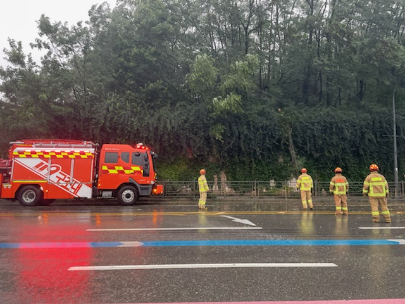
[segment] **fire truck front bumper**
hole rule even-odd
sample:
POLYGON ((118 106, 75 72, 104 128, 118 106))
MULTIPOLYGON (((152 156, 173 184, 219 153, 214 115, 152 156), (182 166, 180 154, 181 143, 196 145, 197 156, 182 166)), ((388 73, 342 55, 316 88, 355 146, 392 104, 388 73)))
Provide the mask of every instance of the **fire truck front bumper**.
POLYGON ((152 191, 152 192, 154 195, 158 195, 163 194, 164 189, 163 185, 160 185, 156 184, 152 191))

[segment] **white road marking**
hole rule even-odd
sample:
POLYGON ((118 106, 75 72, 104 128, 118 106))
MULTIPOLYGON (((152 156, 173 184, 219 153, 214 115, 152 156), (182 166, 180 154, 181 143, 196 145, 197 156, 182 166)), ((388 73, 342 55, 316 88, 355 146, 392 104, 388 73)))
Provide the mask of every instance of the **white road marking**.
POLYGON ((359 229, 370 230, 384 230, 399 229, 405 229, 405 227, 359 227, 359 229))
POLYGON ((68 271, 77 271, 100 270, 134 270, 157 269, 186 269, 209 268, 269 268, 290 267, 292 268, 297 267, 303 268, 318 267, 337 267, 337 265, 333 263, 224 263, 222 264, 172 264, 150 265, 133 265, 99 266, 80 266, 70 267, 68 271))
POLYGON ((186 230, 260 230, 263 228, 261 227, 186 227, 182 228, 122 228, 112 229, 114 228, 108 229, 88 229, 85 231, 165 231, 186 230))
POLYGON ((401 239, 388 239, 388 241, 398 242, 399 244, 404 245, 405 245, 405 240, 401 239))
POLYGON ((139 247, 143 246, 143 243, 142 242, 134 241, 132 242, 122 242, 121 241, 122 245, 118 245, 117 247, 139 247))
POLYGON ((222 217, 228 218, 233 220, 234 222, 238 222, 244 224, 250 225, 252 226, 256 226, 255 224, 246 219, 241 219, 225 215, 219 215, 222 217))

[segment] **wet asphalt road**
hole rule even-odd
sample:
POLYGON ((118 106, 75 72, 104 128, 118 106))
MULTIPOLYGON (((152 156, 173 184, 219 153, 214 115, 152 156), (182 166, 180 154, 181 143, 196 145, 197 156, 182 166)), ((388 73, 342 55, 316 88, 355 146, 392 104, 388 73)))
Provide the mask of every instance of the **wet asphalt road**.
POLYGON ((123 208, 115 203, 86 203, 59 202, 47 207, 25 208, 16 203, 0 200, 0 303, 155 303, 204 302, 343 300, 364 299, 405 299, 405 269, 404 265, 405 241, 405 214, 393 212, 391 224, 371 222, 371 216, 368 210, 352 212, 349 216, 336 217, 332 211, 325 210, 312 212, 273 210, 265 205, 269 203, 254 204, 241 202, 208 203, 208 211, 198 211, 194 202, 151 202, 123 208))

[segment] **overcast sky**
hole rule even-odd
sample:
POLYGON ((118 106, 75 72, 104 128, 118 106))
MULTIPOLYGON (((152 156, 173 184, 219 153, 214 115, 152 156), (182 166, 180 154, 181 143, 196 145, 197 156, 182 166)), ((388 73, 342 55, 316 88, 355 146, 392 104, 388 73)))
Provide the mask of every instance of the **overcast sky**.
POLYGON ((41 15, 44 14, 49 17, 52 23, 60 21, 63 22, 68 22, 69 25, 73 25, 80 21, 88 20, 88 12, 92 5, 107 2, 114 8, 116 0, 0 0, 0 9, 1 13, 0 22, 0 65, 4 67, 7 63, 4 59, 5 55, 3 51, 5 48, 9 49, 9 45, 7 39, 11 38, 17 41, 21 41, 23 45, 23 49, 26 54, 32 53, 35 61, 39 62, 40 54, 31 49, 29 44, 35 42, 35 38, 39 37, 36 20, 39 20, 41 15))

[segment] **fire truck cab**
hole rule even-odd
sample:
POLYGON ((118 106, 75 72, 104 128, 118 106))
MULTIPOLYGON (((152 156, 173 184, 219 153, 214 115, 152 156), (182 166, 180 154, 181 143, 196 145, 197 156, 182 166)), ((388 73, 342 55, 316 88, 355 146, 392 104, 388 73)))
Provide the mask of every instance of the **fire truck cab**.
POLYGON ((29 139, 10 143, 9 160, 0 163, 0 198, 14 200, 18 200, 23 206, 49 205, 56 199, 89 198, 117 198, 122 205, 131 205, 136 203, 139 197, 163 193, 163 186, 156 184, 156 173, 153 163, 154 153, 146 146, 140 143, 134 146, 119 144, 104 144, 98 152, 97 149, 98 145, 90 141, 70 140, 49 140, 43 139, 37 140, 29 139))

